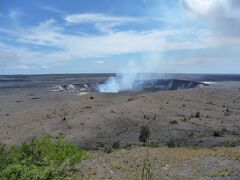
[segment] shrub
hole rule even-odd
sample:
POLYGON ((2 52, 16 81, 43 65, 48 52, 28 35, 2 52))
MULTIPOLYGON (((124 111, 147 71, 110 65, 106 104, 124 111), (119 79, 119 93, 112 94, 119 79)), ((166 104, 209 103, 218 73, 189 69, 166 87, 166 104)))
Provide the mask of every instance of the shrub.
POLYGON ((112 148, 115 149, 119 149, 120 147, 120 143, 121 142, 117 141, 113 143, 112 148))
POLYGON ((150 142, 146 145, 149 147, 154 148, 159 147, 159 143, 155 142, 150 142))
POLYGON ((174 124, 178 124, 178 121, 176 120, 172 120, 172 122, 171 120, 169 124, 173 125, 174 124))
POLYGON ((69 142, 64 141, 62 138, 57 140, 56 139, 55 143, 49 135, 37 140, 33 140, 32 143, 22 143, 19 147, 13 146, 7 151, 2 144, 0 147, 0 179, 24 180, 39 179, 39 180, 46 179, 70 179, 74 166, 81 161, 89 157, 85 151, 81 150, 75 145, 69 142))
POLYGON ((184 122, 188 121, 188 119, 189 118, 185 117, 181 120, 184 122))
POLYGON ((146 125, 144 125, 140 127, 140 130, 139 141, 145 143, 143 144, 147 143, 148 140, 150 136, 150 130, 148 126, 146 125))
POLYGON ((214 137, 220 137, 221 136, 221 132, 219 131, 214 131, 213 134, 214 137))
POLYGON ((200 112, 196 112, 195 114, 195 118, 200 118, 200 112))
POLYGON ((106 153, 111 153, 112 152, 112 148, 109 146, 105 146, 104 151, 106 153))
POLYGON ((240 146, 240 139, 236 139, 238 140, 229 140, 224 143, 225 146, 228 147, 235 147, 240 146))
POLYGON ((168 148, 172 148, 176 147, 180 145, 180 143, 178 143, 176 138, 172 137, 167 141, 166 146, 167 144, 168 148))
POLYGON ((123 148, 126 149, 131 149, 132 145, 130 144, 125 144, 123 148))
POLYGON ((95 99, 92 95, 89 99, 95 99))
POLYGON ((147 155, 144 161, 142 172, 142 180, 152 180, 153 177, 152 166, 149 159, 149 151, 147 151, 147 155))

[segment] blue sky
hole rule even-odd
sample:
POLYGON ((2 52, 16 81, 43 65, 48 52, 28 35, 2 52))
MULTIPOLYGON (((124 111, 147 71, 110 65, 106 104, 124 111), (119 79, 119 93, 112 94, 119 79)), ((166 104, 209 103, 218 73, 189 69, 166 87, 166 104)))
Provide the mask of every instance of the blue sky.
POLYGON ((140 72, 175 73, 240 73, 240 1, 236 0, 115 0, 50 0, 0 0, 0 74, 32 74, 55 73, 109 73, 121 71, 129 62, 133 62, 137 65, 140 72))

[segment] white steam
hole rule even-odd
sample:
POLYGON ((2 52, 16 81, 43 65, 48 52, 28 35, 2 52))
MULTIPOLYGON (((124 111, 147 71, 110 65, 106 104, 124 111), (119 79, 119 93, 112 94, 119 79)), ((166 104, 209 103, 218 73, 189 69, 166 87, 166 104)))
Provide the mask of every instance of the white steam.
POLYGON ((200 17, 204 18, 209 21, 215 25, 218 31, 222 31, 229 34, 234 35, 240 35, 240 0, 182 0, 183 6, 189 11, 195 14, 200 17))
POLYGON ((158 60, 156 59, 154 60, 150 60, 135 62, 137 61, 130 61, 124 69, 120 70, 120 72, 115 76, 108 79, 105 84, 99 85, 98 88, 99 92, 112 93, 117 93, 123 91, 127 91, 136 90, 142 86, 145 80, 149 78, 147 74, 141 74, 144 73, 150 73, 155 72, 156 69, 158 64, 158 60))

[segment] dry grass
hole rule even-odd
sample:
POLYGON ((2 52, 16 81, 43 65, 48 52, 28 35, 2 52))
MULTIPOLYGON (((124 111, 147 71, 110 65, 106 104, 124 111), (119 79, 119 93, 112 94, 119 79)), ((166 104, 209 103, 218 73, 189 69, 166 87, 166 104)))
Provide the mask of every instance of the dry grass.
POLYGON ((230 168, 223 168, 216 170, 212 170, 207 173, 207 176, 212 177, 220 177, 218 176, 224 177, 237 175, 239 172, 238 170, 230 168))
POLYGON ((129 150, 122 149, 111 152, 113 153, 108 154, 98 151, 92 152, 93 159, 85 162, 79 166, 80 174, 87 173, 91 179, 129 179, 134 180, 141 179, 144 162, 148 153, 149 153, 149 162, 151 165, 151 171, 153 175, 153 179, 167 179, 171 178, 190 179, 194 178, 194 179, 211 177, 234 176, 240 177, 240 150, 236 148, 230 148, 222 147, 209 149, 201 148, 169 148, 165 147, 161 148, 153 148, 142 147, 138 148, 134 148, 129 150), (94 174, 88 171, 89 167, 93 167, 94 164, 94 174))

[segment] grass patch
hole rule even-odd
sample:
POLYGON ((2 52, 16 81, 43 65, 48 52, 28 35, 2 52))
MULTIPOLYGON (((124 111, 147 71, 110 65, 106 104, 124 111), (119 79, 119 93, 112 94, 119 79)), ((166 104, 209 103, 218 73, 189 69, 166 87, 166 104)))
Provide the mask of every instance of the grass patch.
POLYGON ((213 170, 207 173, 207 176, 212 177, 220 177, 218 176, 224 177, 233 176, 237 174, 238 173, 235 169, 227 168, 222 168, 218 170, 213 170))
POLYGON ((195 179, 215 177, 217 178, 223 176, 229 179, 235 175, 239 178, 239 169, 233 164, 238 163, 240 156, 240 151, 236 148, 219 147, 211 148, 187 147, 180 147, 171 148, 165 147, 156 148, 142 147, 137 147, 127 150, 114 150, 114 153, 106 154, 93 151, 94 160, 81 163, 79 167, 80 173, 83 179, 105 179, 116 179, 133 179, 146 180, 153 179, 151 180, 160 179, 195 179), (228 164, 223 162, 228 162, 230 160, 228 164))
POLYGON ((171 137, 166 143, 165 145, 169 148, 174 148, 180 146, 180 142, 177 138, 171 137))
POLYGON ((155 148, 159 147, 159 144, 160 143, 151 141, 147 143, 147 147, 155 148))
POLYGON ((112 163, 111 166, 113 169, 119 170, 123 168, 123 167, 120 163, 114 162, 116 163, 112 163))
POLYGON ((120 147, 120 141, 117 141, 113 143, 112 148, 115 149, 119 149, 120 147))
POLYGON ((236 139, 238 140, 230 140, 225 142, 224 145, 227 147, 235 147, 240 146, 240 139, 236 139))
POLYGON ((225 148, 220 148, 216 150, 218 156, 219 155, 233 160, 237 160, 240 161, 240 151, 237 149, 232 149, 228 148, 224 149, 225 148))
POLYGON ((75 145, 71 143, 66 141, 61 138, 55 141, 53 141, 50 135, 47 135, 42 138, 37 140, 34 140, 30 143, 22 143, 19 147, 14 145, 8 151, 2 143, 0 146, 0 179, 7 180, 9 179, 14 180, 29 180, 36 179, 40 180, 51 179, 71 179, 72 174, 74 171, 74 166, 81 161, 89 158, 89 155, 85 151, 81 150, 75 145))

